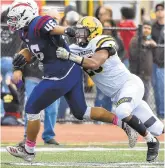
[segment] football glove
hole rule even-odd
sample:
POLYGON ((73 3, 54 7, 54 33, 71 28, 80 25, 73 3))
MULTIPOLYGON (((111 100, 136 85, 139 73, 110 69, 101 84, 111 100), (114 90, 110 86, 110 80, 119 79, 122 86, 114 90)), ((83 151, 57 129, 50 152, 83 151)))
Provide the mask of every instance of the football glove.
POLYGON ((62 58, 60 59, 68 60, 70 55, 70 54, 65 48, 59 47, 56 52, 57 58, 62 58))
POLYGON ((27 63, 26 58, 21 54, 16 54, 13 59, 12 65, 13 64, 14 71, 17 70, 22 70, 22 69, 27 63))
POLYGON ((76 36, 76 32, 75 29, 74 29, 70 27, 69 27, 65 29, 64 33, 70 37, 75 37, 76 36))

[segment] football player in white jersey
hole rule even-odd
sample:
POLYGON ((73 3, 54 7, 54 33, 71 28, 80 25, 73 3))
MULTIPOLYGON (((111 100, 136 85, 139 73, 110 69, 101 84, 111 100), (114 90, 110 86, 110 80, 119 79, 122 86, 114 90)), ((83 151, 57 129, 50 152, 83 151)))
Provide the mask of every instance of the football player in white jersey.
POLYGON ((146 102, 142 100, 144 93, 144 87, 143 83, 140 78, 135 75, 131 74, 120 60, 117 54, 116 48, 116 44, 114 40, 111 36, 102 35, 103 27, 99 20, 95 18, 90 16, 85 17, 81 18, 77 25, 77 31, 76 36, 78 45, 74 44, 70 46, 70 53, 63 48, 59 47, 57 51, 57 57, 63 59, 70 60, 78 64, 83 67, 86 72, 91 76, 96 85, 105 95, 109 96, 116 105, 115 113, 121 120, 125 122, 139 133, 146 140, 148 148, 146 160, 150 162, 154 161, 157 158, 159 149, 159 141, 155 136, 161 135, 164 131, 164 127, 161 121, 155 116, 150 108, 146 102))

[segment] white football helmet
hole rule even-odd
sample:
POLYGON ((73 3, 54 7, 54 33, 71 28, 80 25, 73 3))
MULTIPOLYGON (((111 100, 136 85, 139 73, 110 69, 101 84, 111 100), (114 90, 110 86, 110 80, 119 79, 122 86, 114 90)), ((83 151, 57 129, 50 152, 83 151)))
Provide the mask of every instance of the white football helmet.
POLYGON ((7 17, 8 17, 7 23, 9 27, 9 28, 11 31, 15 31, 20 29, 28 25, 31 21, 31 20, 37 16, 38 16, 38 13, 36 13, 35 14, 34 9, 30 4, 26 3, 18 3, 14 2, 11 6, 8 13, 7 17))
POLYGON ((15 5, 17 3, 26 3, 33 7, 35 14, 36 12, 39 16, 39 9, 37 3, 33 0, 16 0, 14 1, 15 5))

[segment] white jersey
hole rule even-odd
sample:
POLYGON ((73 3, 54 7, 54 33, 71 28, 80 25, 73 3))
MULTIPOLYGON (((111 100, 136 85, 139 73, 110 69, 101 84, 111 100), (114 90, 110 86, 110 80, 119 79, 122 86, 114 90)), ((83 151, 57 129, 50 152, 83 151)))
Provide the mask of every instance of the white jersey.
MULTIPOLYGON (((99 69, 95 70, 87 70, 87 72, 91 77, 98 88, 106 95, 110 97, 113 97, 117 92, 129 78, 131 75, 131 74, 127 69, 123 63, 121 61, 116 52, 116 54, 112 56, 111 56, 103 63, 99 69)), ((83 57, 88 57, 92 55, 98 48, 103 48, 107 47, 114 46, 116 45, 114 39, 110 36, 104 35, 100 35, 102 36, 98 36, 91 40, 88 45, 84 48, 74 44, 70 45, 70 51, 73 53, 83 57)))

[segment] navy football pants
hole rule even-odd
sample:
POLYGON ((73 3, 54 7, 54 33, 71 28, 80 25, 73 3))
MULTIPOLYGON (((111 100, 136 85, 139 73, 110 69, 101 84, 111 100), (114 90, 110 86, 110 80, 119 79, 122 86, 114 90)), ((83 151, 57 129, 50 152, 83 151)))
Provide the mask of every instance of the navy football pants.
POLYGON ((82 120, 87 107, 84 96, 82 81, 82 72, 81 68, 77 65, 75 65, 71 71, 68 76, 61 80, 49 80, 45 79, 43 80, 35 87, 28 100, 25 109, 26 113, 33 114, 37 114, 42 110, 49 106, 51 104, 56 100, 62 96, 64 96, 69 105, 74 116, 78 119, 82 120))

